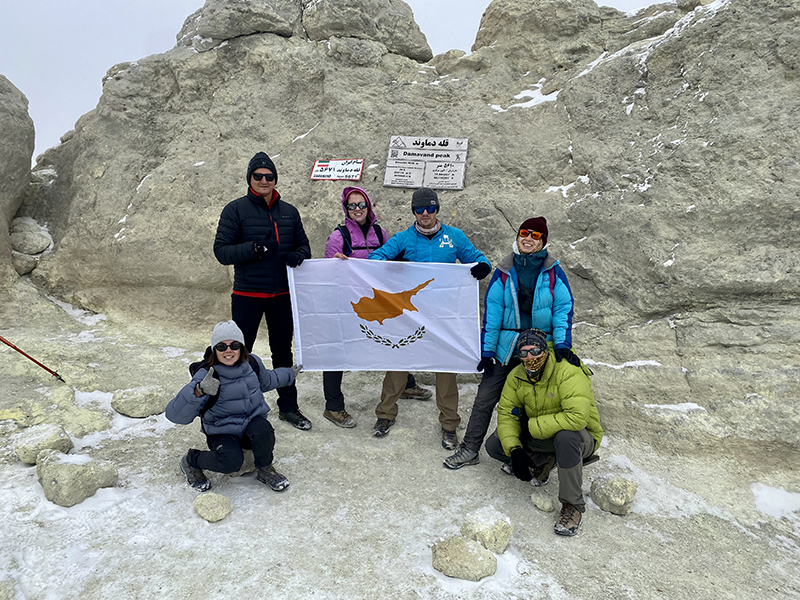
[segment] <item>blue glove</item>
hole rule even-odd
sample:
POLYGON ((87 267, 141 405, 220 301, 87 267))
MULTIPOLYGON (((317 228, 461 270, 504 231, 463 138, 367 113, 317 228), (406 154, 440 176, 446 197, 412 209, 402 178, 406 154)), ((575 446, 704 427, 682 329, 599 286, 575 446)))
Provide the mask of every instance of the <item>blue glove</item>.
POLYGON ((554 348, 554 354, 558 362, 565 359, 571 364, 578 367, 580 366, 580 360, 578 356, 570 349, 566 348, 554 348))

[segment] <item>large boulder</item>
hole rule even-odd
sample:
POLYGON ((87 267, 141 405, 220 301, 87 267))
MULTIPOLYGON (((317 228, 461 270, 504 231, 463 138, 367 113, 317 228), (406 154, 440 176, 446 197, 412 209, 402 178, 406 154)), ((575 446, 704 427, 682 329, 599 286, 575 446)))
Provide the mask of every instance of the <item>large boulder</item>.
MULTIPOLYGON (((550 228, 550 250, 567 272, 576 301, 574 347, 595 372, 593 383, 605 428, 685 449, 718 444, 719 440, 800 444, 800 413, 791 409, 800 395, 796 344, 800 331, 797 221, 800 192, 800 79, 796 23, 800 0, 689 2, 651 7, 633 17, 583 0, 495 0, 486 11, 473 54, 447 53, 431 60, 395 45, 398 38, 418 39, 416 25, 398 16, 390 37, 381 17, 368 24, 361 17, 372 2, 306 2, 300 10, 304 33, 297 30, 295 3, 248 3, 274 20, 248 33, 236 15, 244 3, 209 3, 188 22, 176 49, 110 69, 97 108, 81 118, 60 146, 46 152, 35 169, 33 184, 19 214, 49 225, 56 251, 42 256, 31 278, 75 304, 100 312, 207 327, 229 314, 230 272, 214 260, 211 243, 222 206, 244 193, 246 164, 255 151, 266 150, 275 160, 282 197, 299 208, 316 257, 321 257, 326 237, 342 217, 338 198, 344 183, 309 181, 314 159, 364 157, 368 166, 360 183, 372 193, 390 233, 409 226, 409 190, 380 187, 391 134, 467 137, 470 141, 465 190, 441 193, 442 221, 461 228, 495 264, 510 251, 515 229, 529 215, 546 215, 550 228), (700 407, 682 419, 665 410, 688 403, 700 407), (188 41, 204 34, 228 37, 198 48, 188 41), (278 28, 278 16, 292 27, 278 28)), ((388 16, 400 6, 387 0, 379 5, 388 16)))
POLYGON ((93 460, 87 455, 71 455, 62 453, 55 450, 43 450, 37 459, 36 467, 37 477, 46 498, 52 502, 61 506, 68 507, 78 504, 95 493, 98 489, 115 486, 118 480, 117 470, 110 462, 93 460))
POLYGON ((19 434, 14 441, 14 452, 21 461, 28 464, 35 464, 41 451, 48 449, 66 453, 75 446, 66 430, 60 425, 53 423, 48 423, 30 427, 19 434))
POLYGON ((28 113, 28 99, 6 77, 0 75, 0 160, 0 289, 17 278, 11 259, 11 244, 8 228, 23 199, 23 193, 28 185, 31 168, 31 160, 34 149, 34 124, 28 113))
POLYGON ((497 560, 494 555, 477 541, 461 536, 455 536, 435 543, 432 547, 432 566, 437 570, 450 577, 472 581, 479 581, 484 578, 495 574, 497 569, 497 560))

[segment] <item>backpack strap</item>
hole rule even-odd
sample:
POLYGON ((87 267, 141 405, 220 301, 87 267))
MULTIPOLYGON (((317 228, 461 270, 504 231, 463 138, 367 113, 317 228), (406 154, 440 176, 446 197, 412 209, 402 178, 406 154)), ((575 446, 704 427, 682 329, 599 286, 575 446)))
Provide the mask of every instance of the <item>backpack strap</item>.
POLYGON ((380 226, 377 222, 377 221, 373 223, 373 227, 376 234, 376 236, 378 240, 378 247, 381 247, 384 243, 383 234, 380 226))
POLYGON ((343 253, 349 257, 353 252, 352 241, 351 236, 349 231, 345 225, 341 224, 337 226, 337 230, 339 231, 342 236, 343 240, 343 253))

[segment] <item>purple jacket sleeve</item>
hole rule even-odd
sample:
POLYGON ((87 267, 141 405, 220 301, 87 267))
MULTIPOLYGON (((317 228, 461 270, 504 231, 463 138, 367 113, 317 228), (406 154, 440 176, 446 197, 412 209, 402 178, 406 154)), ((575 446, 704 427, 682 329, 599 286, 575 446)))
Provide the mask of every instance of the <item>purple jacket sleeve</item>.
POLYGON ((337 228, 327 238, 324 257, 327 258, 332 258, 336 252, 343 253, 343 238, 341 233, 337 228))

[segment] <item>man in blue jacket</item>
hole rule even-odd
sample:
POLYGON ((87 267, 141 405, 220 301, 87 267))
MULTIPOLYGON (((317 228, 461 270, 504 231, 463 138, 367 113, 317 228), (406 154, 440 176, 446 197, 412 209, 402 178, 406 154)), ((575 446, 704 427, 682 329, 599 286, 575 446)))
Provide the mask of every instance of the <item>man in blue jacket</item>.
MULTIPOLYGON (((407 260, 412 262, 461 263, 478 262, 471 269, 472 275, 479 280, 491 273, 491 264, 481 252, 477 250, 461 230, 441 223, 438 219, 440 205, 436 192, 428 188, 420 188, 413 193, 411 206, 416 222, 409 228, 394 235, 382 247, 369 254, 369 260, 407 260)), ((455 373, 436 373, 436 400, 440 413, 439 420, 442 431, 442 447, 453 451, 457 446, 456 429, 460 422, 458 411, 458 391, 455 373)), ((384 379, 380 402, 376 408, 377 420, 372 432, 375 437, 385 436, 394 424, 398 412, 397 401, 404 390, 407 379, 407 372, 387 372, 384 379)))
MULTIPOLYGON (((249 162, 246 179, 248 184, 248 194, 227 204, 221 214, 214 243, 214 254, 221 265, 234 265, 234 280, 231 305, 232 318, 243 333, 248 352, 252 351, 262 317, 266 320, 273 367, 291 367, 294 361, 292 354, 293 320, 286 267, 296 268, 307 258, 311 257, 310 246, 297 209, 283 200, 275 188, 278 176, 274 163, 266 153, 259 152, 249 162)), ((313 425, 299 410, 295 383, 278 388, 279 418, 302 430, 309 430, 313 425)))

